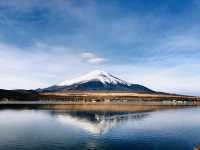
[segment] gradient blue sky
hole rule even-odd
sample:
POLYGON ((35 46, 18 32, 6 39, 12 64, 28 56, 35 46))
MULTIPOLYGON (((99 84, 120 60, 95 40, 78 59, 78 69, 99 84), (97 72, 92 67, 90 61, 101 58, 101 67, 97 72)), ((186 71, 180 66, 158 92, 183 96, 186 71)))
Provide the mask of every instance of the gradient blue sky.
POLYGON ((0 88, 10 89, 21 88, 27 88, 29 89, 48 86, 62 81, 76 77, 96 69, 107 71, 128 81, 145 85, 155 90, 184 94, 196 95, 200 95, 200 0, 98 0, 0 0, 0 88))

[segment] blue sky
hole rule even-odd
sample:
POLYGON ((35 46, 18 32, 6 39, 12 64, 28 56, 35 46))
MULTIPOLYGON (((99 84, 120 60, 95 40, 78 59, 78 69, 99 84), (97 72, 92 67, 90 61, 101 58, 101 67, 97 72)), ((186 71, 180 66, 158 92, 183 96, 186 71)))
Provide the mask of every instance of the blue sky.
POLYGON ((163 1, 159 0, 96 0, 31 0, 0 0, 0 88, 12 89, 19 88, 27 88, 29 89, 48 86, 64 80, 73 78, 96 69, 100 69, 114 74, 128 81, 145 85, 153 89, 169 92, 194 95, 200 95, 200 60, 200 2, 197 0, 167 0, 163 1))

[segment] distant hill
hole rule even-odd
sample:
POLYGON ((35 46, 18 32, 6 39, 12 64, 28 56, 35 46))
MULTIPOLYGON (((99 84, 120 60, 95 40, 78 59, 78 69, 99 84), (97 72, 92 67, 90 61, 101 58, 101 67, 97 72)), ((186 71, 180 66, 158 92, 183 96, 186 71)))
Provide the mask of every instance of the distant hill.
POLYGON ((72 80, 67 80, 61 83, 42 89, 38 89, 35 91, 42 92, 58 92, 77 91, 99 91, 116 92, 120 91, 121 92, 126 92, 145 93, 156 93, 156 92, 142 85, 129 83, 117 77, 116 77, 109 73, 102 71, 96 70, 76 79, 72 80))
POLYGON ((32 101, 39 100, 39 95, 36 91, 30 90, 6 90, 0 89, 0 100, 6 101, 7 100, 13 100, 28 101, 32 101))

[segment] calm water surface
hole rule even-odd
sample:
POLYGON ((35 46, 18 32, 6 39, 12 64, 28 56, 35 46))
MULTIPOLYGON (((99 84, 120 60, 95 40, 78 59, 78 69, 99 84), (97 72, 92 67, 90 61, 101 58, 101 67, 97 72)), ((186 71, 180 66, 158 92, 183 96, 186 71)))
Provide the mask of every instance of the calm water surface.
POLYGON ((191 150, 196 146, 200 145, 200 108, 188 108, 186 109, 181 109, 150 112, 139 113, 121 112, 91 112, 43 110, 0 110, 0 150, 88 150, 156 150, 191 150))

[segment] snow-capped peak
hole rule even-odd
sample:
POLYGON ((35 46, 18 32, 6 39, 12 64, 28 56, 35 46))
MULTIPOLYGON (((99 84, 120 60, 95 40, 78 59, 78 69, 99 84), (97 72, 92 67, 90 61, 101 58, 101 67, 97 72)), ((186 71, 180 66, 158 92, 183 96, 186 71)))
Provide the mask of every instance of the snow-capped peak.
POLYGON ((74 84, 85 83, 89 81, 99 81, 103 83, 104 84, 124 84, 128 85, 128 83, 127 82, 120 79, 106 72, 100 70, 97 70, 93 71, 83 76, 73 80, 67 80, 56 85, 59 86, 69 86, 74 84))

